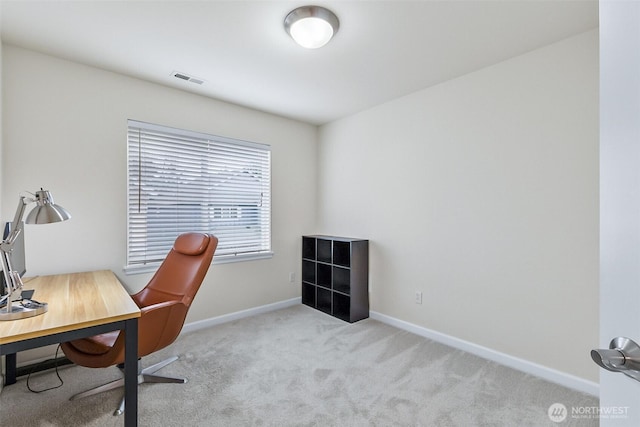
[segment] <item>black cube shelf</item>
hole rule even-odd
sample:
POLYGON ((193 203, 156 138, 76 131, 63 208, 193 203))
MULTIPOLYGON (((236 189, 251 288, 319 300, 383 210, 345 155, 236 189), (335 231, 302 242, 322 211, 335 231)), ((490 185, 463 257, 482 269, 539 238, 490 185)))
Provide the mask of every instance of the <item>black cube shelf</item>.
POLYGON ((369 317, 368 280, 368 240, 356 239, 319 235, 302 236, 302 303, 338 318, 352 323, 369 317))

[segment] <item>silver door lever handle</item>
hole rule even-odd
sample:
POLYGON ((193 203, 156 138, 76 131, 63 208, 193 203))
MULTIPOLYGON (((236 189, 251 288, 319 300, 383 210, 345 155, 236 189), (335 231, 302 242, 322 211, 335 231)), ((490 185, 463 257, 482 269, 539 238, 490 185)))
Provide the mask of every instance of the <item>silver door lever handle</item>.
POLYGON ((591 356, 594 362, 604 369, 614 372, 621 372, 630 377, 640 381, 640 346, 631 339, 624 337, 617 337, 612 340, 608 349, 595 349, 591 351, 591 356))

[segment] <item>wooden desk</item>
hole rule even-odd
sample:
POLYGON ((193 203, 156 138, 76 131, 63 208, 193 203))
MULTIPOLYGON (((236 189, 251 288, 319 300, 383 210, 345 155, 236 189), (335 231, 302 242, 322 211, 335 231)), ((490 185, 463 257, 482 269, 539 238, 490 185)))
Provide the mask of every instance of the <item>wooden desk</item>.
POLYGON ((112 271, 101 271, 44 276, 39 276, 25 283, 24 289, 35 289, 33 300, 48 303, 48 312, 34 317, 9 321, 0 321, 0 355, 6 355, 7 384, 15 383, 16 353, 25 350, 68 341, 115 330, 125 330, 125 427, 137 426, 137 376, 138 364, 137 360, 138 320, 142 313, 112 271))

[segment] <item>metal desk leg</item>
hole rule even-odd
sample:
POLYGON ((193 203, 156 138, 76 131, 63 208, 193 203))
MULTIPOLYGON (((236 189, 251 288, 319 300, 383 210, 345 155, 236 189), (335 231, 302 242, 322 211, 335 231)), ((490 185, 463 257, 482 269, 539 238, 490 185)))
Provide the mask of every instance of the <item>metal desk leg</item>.
POLYGON ((15 353, 5 355, 5 369, 6 367, 5 385, 10 385, 16 383, 16 379, 17 363, 16 353, 15 353))
POLYGON ((124 423, 125 427, 136 427, 138 419, 138 383, 137 379, 138 371, 138 318, 125 320, 125 365, 124 369, 125 373, 125 400, 124 423))

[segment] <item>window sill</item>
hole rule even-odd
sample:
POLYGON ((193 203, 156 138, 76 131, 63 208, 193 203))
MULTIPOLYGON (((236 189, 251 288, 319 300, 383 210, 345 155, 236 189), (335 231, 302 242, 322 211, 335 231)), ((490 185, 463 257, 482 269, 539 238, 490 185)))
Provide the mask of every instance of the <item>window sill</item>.
MULTIPOLYGON (((270 252, 255 253, 251 254, 231 255, 226 255, 214 256, 212 264, 221 264, 269 259, 273 257, 274 253, 270 251, 270 252)), ((142 265, 123 266, 123 270, 126 275, 132 275, 155 272, 162 263, 158 262, 142 265)))

